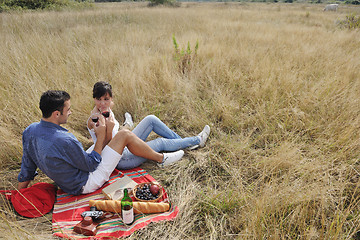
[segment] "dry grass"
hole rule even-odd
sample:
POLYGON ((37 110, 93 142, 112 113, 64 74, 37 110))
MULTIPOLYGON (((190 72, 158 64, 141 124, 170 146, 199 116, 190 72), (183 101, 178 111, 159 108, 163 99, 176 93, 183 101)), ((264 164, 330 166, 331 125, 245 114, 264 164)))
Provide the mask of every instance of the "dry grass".
MULTIPOLYGON (((360 32, 341 29, 335 24, 351 13, 360 14, 359 8, 341 5, 338 12, 323 12, 321 5, 289 4, 238 4, 218 3, 184 4, 179 8, 148 8, 143 4, 120 3, 116 4, 97 4, 94 9, 83 11, 0 14, 0 95, 3 99, 0 103, 0 158, 3 188, 12 188, 21 160, 21 132, 32 122, 39 120, 38 100, 41 93, 50 88, 65 89, 72 95, 73 114, 67 127, 86 145, 90 144, 84 122, 92 104, 91 91, 93 83, 100 80, 110 81, 115 90, 116 116, 121 119, 125 111, 132 112, 136 122, 148 114, 156 114, 184 137, 197 134, 206 123, 213 127, 210 139, 205 149, 187 152, 184 160, 164 170, 156 169, 151 163, 142 166, 167 187, 172 199, 180 208, 179 218, 172 222, 161 222, 135 233, 131 239, 359 239, 360 216, 359 211, 360 93, 360 32), (173 33, 182 49, 189 42, 192 47, 199 41, 198 55, 191 62, 191 69, 182 74, 173 58, 174 50, 172 39, 173 33)), ((47 220, 41 219, 26 225, 6 204, 2 204, 0 215, 2 219, 0 238, 19 239, 51 238, 51 226, 47 220), (35 226, 42 225, 44 230, 38 230, 35 226)))

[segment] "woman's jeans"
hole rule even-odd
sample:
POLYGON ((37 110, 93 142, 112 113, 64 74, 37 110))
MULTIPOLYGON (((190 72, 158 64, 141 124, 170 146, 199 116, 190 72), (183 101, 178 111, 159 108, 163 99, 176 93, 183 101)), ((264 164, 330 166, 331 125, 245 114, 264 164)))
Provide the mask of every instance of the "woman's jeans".
MULTIPOLYGON (((157 138, 157 139, 146 142, 154 151, 159 152, 172 152, 199 144, 201 139, 197 136, 192 137, 182 138, 177 134, 167 127, 160 119, 153 115, 148 115, 134 128, 133 133, 141 139, 145 141, 152 131, 153 131, 163 138, 157 138)), ((146 161, 147 159, 137 156, 133 154, 125 147, 121 159, 117 165, 117 169, 129 169, 137 167, 146 161)))

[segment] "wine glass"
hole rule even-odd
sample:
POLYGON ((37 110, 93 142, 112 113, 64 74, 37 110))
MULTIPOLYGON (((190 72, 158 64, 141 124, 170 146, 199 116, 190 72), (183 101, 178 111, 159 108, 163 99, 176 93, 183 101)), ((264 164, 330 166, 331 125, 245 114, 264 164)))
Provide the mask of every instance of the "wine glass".
POLYGON ((92 113, 91 118, 94 123, 97 123, 99 119, 98 115, 97 114, 93 114, 92 113))
POLYGON ((101 114, 106 118, 108 118, 110 115, 110 108, 109 107, 105 107, 101 109, 101 114))

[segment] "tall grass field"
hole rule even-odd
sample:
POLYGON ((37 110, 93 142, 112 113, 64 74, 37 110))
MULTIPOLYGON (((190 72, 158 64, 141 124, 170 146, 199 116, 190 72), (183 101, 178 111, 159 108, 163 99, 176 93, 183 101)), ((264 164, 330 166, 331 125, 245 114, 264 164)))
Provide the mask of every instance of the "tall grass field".
MULTIPOLYGON (((22 132, 29 124, 40 120, 39 100, 42 93, 49 89, 61 89, 71 93, 72 113, 66 126, 87 148, 92 143, 85 123, 93 107, 92 88, 96 81, 107 81, 112 84, 114 93, 114 113, 121 122, 126 111, 132 113, 135 124, 147 115, 154 114, 183 137, 197 135, 207 123, 211 126, 211 134, 205 147, 195 150, 186 150, 184 159, 162 170, 150 162, 141 166, 165 187, 173 203, 179 207, 180 213, 174 221, 154 223, 132 235, 129 239, 360 239, 360 30, 343 28, 340 23, 351 14, 360 15, 360 7, 341 4, 337 12, 323 12, 324 4, 246 3, 182 3, 180 7, 148 7, 146 3, 95 3, 92 8, 81 10, 0 13, 0 189, 15 189, 22 156, 22 132)), ((52 239, 51 224, 51 213, 36 219, 27 219, 17 215, 7 200, 0 196, 0 239, 52 239)), ((35 181, 52 181, 41 174, 35 181)))

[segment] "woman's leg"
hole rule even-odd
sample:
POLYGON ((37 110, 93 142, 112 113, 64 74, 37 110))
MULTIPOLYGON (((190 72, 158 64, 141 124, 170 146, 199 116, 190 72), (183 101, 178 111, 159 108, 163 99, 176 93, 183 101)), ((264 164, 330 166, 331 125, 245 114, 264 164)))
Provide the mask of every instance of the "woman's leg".
MULTIPOLYGON (((144 141, 145 141, 152 131, 163 137, 147 142, 146 143, 156 152, 168 152, 175 151, 186 148, 191 147, 199 146, 201 143, 201 133, 197 136, 192 137, 182 138, 177 134, 167 127, 160 119, 153 115, 148 115, 137 125, 133 131, 134 134, 144 141)), ((139 166, 147 160, 147 159, 132 154, 126 147, 123 152, 122 157, 117 166, 118 169, 130 169, 139 166)), ((206 138, 209 134, 208 132, 206 138)), ((203 142, 207 141, 205 139, 203 142)), ((206 126, 203 131, 204 132, 206 126)))
MULTIPOLYGON (((181 139, 174 139, 158 138, 154 140, 147 142, 147 143, 154 151, 159 152, 171 152, 175 151, 196 145, 200 144, 200 137, 196 136, 192 137, 189 137, 181 139)), ((144 163, 147 159, 137 156, 133 154, 126 148, 125 148, 122 155, 121 159, 117 165, 117 169, 129 169, 140 166, 143 162, 144 163)))
POLYGON ((160 119, 153 115, 148 115, 134 128, 133 133, 138 136, 138 137, 144 141, 146 141, 147 138, 152 131, 153 131, 160 136, 164 138, 171 139, 181 139, 181 137, 164 124, 160 119))

